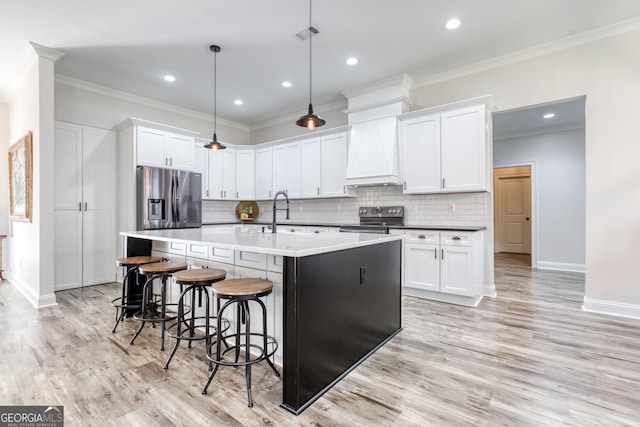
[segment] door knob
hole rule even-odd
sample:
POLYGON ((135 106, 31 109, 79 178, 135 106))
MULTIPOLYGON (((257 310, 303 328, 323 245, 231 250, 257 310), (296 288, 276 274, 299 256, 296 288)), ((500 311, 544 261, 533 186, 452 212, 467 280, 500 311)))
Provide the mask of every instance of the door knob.
POLYGON ((526 220, 528 221, 531 219, 528 217, 526 217, 526 220))

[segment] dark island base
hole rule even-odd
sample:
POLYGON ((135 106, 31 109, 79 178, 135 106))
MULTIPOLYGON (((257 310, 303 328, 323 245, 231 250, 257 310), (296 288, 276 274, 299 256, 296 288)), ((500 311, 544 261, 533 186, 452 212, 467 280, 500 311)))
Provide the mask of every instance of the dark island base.
POLYGON ((283 400, 281 407, 295 414, 299 414, 374 352, 401 331, 401 240, 299 258, 286 257, 284 261, 284 355, 283 400))

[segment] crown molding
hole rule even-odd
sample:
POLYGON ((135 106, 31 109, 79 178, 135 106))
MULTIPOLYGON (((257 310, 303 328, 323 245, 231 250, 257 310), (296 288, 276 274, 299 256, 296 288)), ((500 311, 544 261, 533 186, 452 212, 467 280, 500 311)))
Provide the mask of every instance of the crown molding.
POLYGON ((414 78, 411 88, 414 89, 439 83, 459 78, 537 57, 557 52, 597 41, 640 29, 640 17, 636 17, 610 25, 563 38, 559 40, 543 44, 519 51, 490 59, 466 66, 435 74, 419 76, 414 78))
POLYGON ((577 130, 584 130, 586 125, 582 122, 575 122, 561 125, 545 127, 544 128, 532 129, 523 131, 515 132, 498 137, 494 133, 493 140, 496 141, 502 141, 522 138, 553 133, 558 133, 577 130))
MULTIPOLYGON (((288 122, 294 122, 300 117, 301 113, 299 111, 285 116, 281 116, 277 118, 253 124, 249 126, 249 132, 277 125, 288 122)), ((337 110, 344 110, 347 106, 347 99, 329 103, 323 104, 319 106, 314 106, 315 113, 320 113, 328 111, 337 110)))
POLYGON ((55 62, 60 58, 65 55, 65 53, 57 50, 46 47, 30 41, 30 44, 38 56, 38 57, 48 59, 55 62))
POLYGON ((346 98, 351 98, 356 96, 368 94, 375 91, 391 87, 402 86, 408 88, 412 88, 412 79, 407 74, 403 73, 402 74, 396 75, 361 86, 356 88, 345 90, 341 92, 346 98))
MULTIPOLYGON (((68 86, 119 99, 171 112, 206 121, 213 121, 213 116, 195 111, 132 94, 125 92, 76 79, 62 75, 55 74, 55 82, 68 86)), ((249 132, 249 127, 243 124, 217 117, 217 122, 226 126, 238 129, 249 132)))

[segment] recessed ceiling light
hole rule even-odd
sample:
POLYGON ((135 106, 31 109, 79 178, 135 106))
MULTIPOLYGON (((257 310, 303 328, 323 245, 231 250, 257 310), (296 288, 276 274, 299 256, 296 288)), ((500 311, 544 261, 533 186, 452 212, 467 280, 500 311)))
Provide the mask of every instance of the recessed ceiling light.
POLYGON ((346 62, 348 65, 356 65, 358 63, 358 59, 354 57, 351 57, 347 59, 346 62))
POLYGON ((176 80, 176 78, 174 76, 170 75, 165 75, 164 78, 165 81, 170 82, 175 82, 176 80))
POLYGON ((445 28, 449 30, 452 30, 457 28, 461 25, 461 21, 460 20, 456 18, 452 18, 445 24, 445 28))
POLYGON ((549 119, 555 117, 555 114, 553 113, 548 113, 543 116, 545 119, 549 119))
POLYGON ((234 101, 234 104, 237 105, 243 105, 243 101, 239 99, 238 99, 234 101))
POLYGON ((292 83, 288 81, 283 81, 281 85, 286 88, 288 88, 292 86, 292 83))

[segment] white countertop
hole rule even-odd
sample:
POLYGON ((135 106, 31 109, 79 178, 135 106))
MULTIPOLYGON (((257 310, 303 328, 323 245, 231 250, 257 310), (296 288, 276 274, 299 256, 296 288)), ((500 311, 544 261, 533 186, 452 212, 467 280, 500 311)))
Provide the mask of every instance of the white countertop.
POLYGON ((284 230, 274 234, 269 231, 261 232, 259 228, 249 227, 230 226, 192 229, 173 229, 121 232, 121 236, 126 236, 153 240, 166 241, 213 246, 225 249, 230 249, 293 257, 301 257, 365 246, 402 239, 402 235, 327 232, 319 233, 288 232, 284 230))

